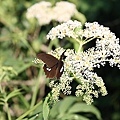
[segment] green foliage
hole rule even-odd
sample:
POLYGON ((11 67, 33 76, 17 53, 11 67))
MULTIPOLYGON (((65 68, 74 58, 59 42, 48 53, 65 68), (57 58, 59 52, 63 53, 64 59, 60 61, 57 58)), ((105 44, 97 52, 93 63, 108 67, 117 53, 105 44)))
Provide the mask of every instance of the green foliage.
POLYGON ((82 119, 80 120, 86 120, 91 119, 88 117, 92 117, 92 114, 96 115, 96 118, 99 120, 101 119, 101 116, 99 110, 95 107, 93 105, 89 106, 84 103, 80 102, 79 101, 78 103, 76 98, 71 96, 72 97, 67 97, 59 103, 58 103, 53 107, 50 114, 51 117, 52 115, 51 120, 53 119, 62 120, 71 119, 78 120, 82 119), (86 115, 82 114, 85 113, 86 115), (88 113, 90 115, 87 115, 88 113))
MULTIPOLYGON (((44 26, 39 26, 35 19, 27 20, 25 15, 28 7, 39 1, 37 0, 31 1, 33 0, 0 0, 0 120, 44 120, 85 120, 96 119, 100 120, 101 118, 100 111, 93 105, 89 106, 83 103, 74 97, 66 97, 65 99, 58 102, 51 107, 48 103, 49 103, 48 97, 45 97, 44 103, 40 102, 44 99, 43 98, 47 93, 44 88, 48 86, 48 82, 44 76, 42 68, 38 69, 36 65, 31 62, 36 56, 36 54, 42 51, 46 52, 50 50, 59 46, 64 46, 64 48, 71 48, 78 49, 77 45, 72 39, 71 42, 65 41, 50 41, 46 40, 46 35, 51 28, 58 23, 50 23, 50 25, 44 26)), ((109 4, 106 0, 104 1, 73 0, 68 0, 75 3, 80 13, 76 13, 75 18, 81 20, 84 24, 87 16, 87 21, 91 21, 95 20, 109 22, 109 20, 113 21, 115 19, 120 15, 119 8, 119 0, 113 1, 109 1, 109 4), (112 11, 115 13, 111 15, 112 11), (84 13, 86 16, 85 18, 84 13)), ((118 96, 119 96, 119 79, 116 74, 116 81, 118 82, 108 81, 108 85, 111 88, 117 90, 112 92, 112 95, 105 100, 97 101, 96 103, 103 112, 103 118, 111 118, 120 119, 118 96), (108 112, 106 117, 106 115, 104 110, 104 106, 107 106, 107 112, 109 107, 116 109, 108 112), (113 84, 114 88, 112 88, 113 84)), ((56 0, 51 0, 52 4, 56 0)), ((119 29, 117 31, 119 34, 119 29)))
MULTIPOLYGON (((21 95, 20 90, 15 90, 13 91, 8 94, 6 93, 1 93, 0 96, 0 106, 3 106, 6 110, 7 115, 9 120, 11 120, 11 117, 9 107, 9 100, 16 96, 18 96, 20 93, 21 95)), ((2 90, 0 91, 2 92, 2 90)), ((3 117, 4 117, 4 116, 3 115, 3 117)))
POLYGON ((77 101, 79 100, 75 97, 69 96, 71 97, 66 97, 65 99, 60 101, 53 105, 52 109, 48 104, 49 103, 48 99, 49 99, 47 96, 43 104, 43 114, 41 113, 38 112, 40 112, 38 108, 37 111, 34 112, 32 116, 33 118, 37 116, 36 120, 40 120, 40 118, 43 118, 45 120, 70 120, 68 119, 73 120, 90 120, 95 114, 96 118, 96 119, 101 120, 101 116, 99 110, 95 107, 93 105, 89 106, 84 103, 77 101), (36 112, 39 113, 40 114, 35 114, 36 112))
POLYGON ((13 76, 17 75, 17 72, 12 68, 14 67, 11 67, 1 66, 0 72, 1 76, 0 77, 0 81, 2 81, 4 79, 8 80, 13 76))
POLYGON ((43 118, 44 120, 48 120, 49 116, 49 108, 48 101, 49 97, 46 97, 46 98, 43 104, 43 118))
POLYGON ((15 90, 13 91, 6 95, 7 94, 0 94, 0 98, 1 104, 2 106, 5 102, 6 103, 12 98, 20 94, 20 90, 15 90))

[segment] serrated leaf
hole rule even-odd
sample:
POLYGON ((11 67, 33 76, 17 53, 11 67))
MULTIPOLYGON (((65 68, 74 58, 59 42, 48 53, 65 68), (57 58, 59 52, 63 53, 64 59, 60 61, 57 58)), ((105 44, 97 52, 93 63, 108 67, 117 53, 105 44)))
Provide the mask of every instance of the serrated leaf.
POLYGON ((92 105, 88 105, 84 103, 78 103, 74 105, 73 105, 69 111, 68 112, 68 113, 72 113, 83 112, 89 112, 95 114, 98 119, 101 120, 101 115, 98 109, 92 105))

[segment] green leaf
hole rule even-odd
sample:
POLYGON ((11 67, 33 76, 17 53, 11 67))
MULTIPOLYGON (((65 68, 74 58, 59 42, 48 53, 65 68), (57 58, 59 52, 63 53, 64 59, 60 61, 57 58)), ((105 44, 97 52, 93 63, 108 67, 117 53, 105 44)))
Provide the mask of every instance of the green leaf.
POLYGON ((72 120, 70 119, 75 120, 89 120, 89 119, 81 115, 73 114, 65 114, 62 118, 62 120, 72 120))
POLYGON ((5 98, 0 98, 1 103, 2 102, 5 102, 5 98))
POLYGON ((47 102, 48 102, 49 97, 46 97, 46 98, 43 104, 43 116, 44 120, 48 120, 49 113, 50 109, 49 111, 49 106, 47 102))
POLYGON ((8 94, 6 98, 5 99, 6 102, 13 97, 17 96, 17 95, 21 94, 20 91, 20 89, 17 89, 8 94))
POLYGON ((4 105, 5 103, 4 102, 0 102, 0 105, 4 105))
POLYGON ((61 115, 65 114, 65 113, 72 105, 76 100, 76 97, 69 96, 71 97, 66 97, 61 103, 60 107, 59 108, 59 114, 61 115))
POLYGON ((50 112, 50 116, 53 118, 54 118, 59 114, 58 109, 60 106, 62 101, 60 101, 56 103, 52 108, 50 112))
POLYGON ((29 120, 36 120, 38 117, 40 113, 36 113, 38 114, 32 115, 32 116, 27 119, 29 120))
POLYGON ((29 109, 30 105, 28 100, 23 96, 25 95, 20 94, 19 97, 19 99, 22 105, 26 107, 25 108, 29 109))
POLYGON ((68 112, 68 113, 72 113, 83 112, 89 112, 95 114, 98 119, 101 120, 101 115, 98 109, 92 105, 88 105, 84 103, 78 103, 74 105, 73 105, 69 111, 68 112))

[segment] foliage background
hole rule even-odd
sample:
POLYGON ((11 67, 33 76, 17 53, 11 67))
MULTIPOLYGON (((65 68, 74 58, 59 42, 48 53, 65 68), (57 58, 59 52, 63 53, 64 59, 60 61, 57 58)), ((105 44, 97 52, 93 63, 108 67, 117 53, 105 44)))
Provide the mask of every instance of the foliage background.
MULTIPOLYGON (((36 83, 39 82, 38 85, 42 82, 36 80, 37 76, 41 77, 45 80, 44 76, 40 76, 40 74, 38 70, 32 62, 31 62, 38 52, 43 51, 48 51, 47 47, 49 43, 46 39, 45 36, 49 30, 50 30, 51 26, 42 26, 40 29, 37 22, 32 21, 29 23, 25 16, 26 11, 28 7, 29 7, 40 0, 0 0, 0 68, 0 74, 1 90, 1 94, 5 92, 6 97, 11 91, 13 91, 18 88, 22 88, 21 94, 17 93, 17 98, 9 99, 10 108, 11 108, 11 112, 14 116, 14 112, 12 113, 12 110, 19 110, 16 113, 18 117, 22 112, 22 108, 26 107, 26 111, 30 107, 34 106, 34 99, 31 106, 29 104, 31 100, 32 93, 36 93, 37 99, 37 101, 45 97, 50 90, 46 88, 43 81, 42 86, 35 87, 36 83), (34 92, 37 88, 41 91, 38 93, 34 92), (13 103, 17 103, 13 106, 12 105, 13 103), (8 66, 12 66, 9 69, 8 66), (21 106, 21 109, 18 108, 21 106)), ((120 1, 118 0, 80 0, 67 0, 76 4, 78 10, 86 16, 88 22, 92 22, 96 21, 105 26, 110 27, 110 30, 115 33, 118 38, 120 38, 120 9, 119 4, 120 6, 120 1)), ((94 103, 100 111, 102 116, 103 120, 120 120, 120 90, 119 92, 120 84, 120 70, 117 68, 111 68, 108 66, 104 67, 99 70, 95 69, 98 71, 99 76, 102 76, 106 84, 108 92, 107 96, 96 99, 94 103)), ((0 105, 0 113, 3 117, 5 116, 4 109, 0 105)), ((89 43, 85 48, 92 46, 93 43, 89 43)), ((47 0, 50 2, 57 2, 54 0, 47 0)), ((68 45, 71 47, 73 46, 68 45)))

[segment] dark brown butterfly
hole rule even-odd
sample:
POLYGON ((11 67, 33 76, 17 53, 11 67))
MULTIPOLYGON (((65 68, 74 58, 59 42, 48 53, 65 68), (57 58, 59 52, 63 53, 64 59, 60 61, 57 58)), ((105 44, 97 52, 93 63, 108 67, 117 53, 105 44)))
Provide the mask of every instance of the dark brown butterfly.
POLYGON ((64 51, 61 56, 59 60, 53 56, 49 54, 45 53, 41 53, 36 56, 43 61, 45 63, 43 67, 45 73, 47 78, 55 78, 59 79, 61 76, 64 70, 64 64, 62 60, 64 56, 65 51, 64 51))

